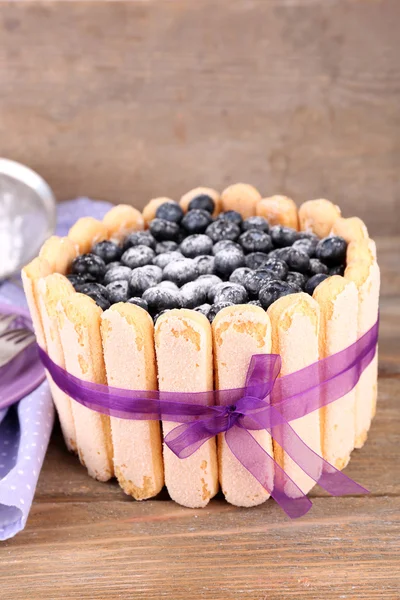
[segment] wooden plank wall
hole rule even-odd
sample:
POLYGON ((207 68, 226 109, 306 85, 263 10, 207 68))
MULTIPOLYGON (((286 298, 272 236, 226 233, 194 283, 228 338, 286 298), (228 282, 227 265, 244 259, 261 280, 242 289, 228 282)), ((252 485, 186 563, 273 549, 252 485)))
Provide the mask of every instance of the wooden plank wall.
POLYGON ((393 0, 216 0, 35 1, 0 2, 0 155, 24 162, 45 175, 60 200, 82 195, 142 206, 151 197, 166 195, 176 198, 195 185, 223 186, 238 180, 254 183, 264 195, 283 193, 300 200, 324 196, 340 203, 346 215, 357 214, 366 220, 373 235, 400 232, 400 2, 393 0))

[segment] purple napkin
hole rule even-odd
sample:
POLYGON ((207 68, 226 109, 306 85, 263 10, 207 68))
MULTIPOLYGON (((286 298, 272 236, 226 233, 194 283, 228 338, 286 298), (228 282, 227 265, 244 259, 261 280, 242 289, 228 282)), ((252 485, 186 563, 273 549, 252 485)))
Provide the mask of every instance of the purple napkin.
MULTIPOLYGON (((28 517, 39 475, 47 448, 54 420, 54 409, 49 387, 46 380, 35 390, 15 405, 0 412, 0 541, 9 539, 24 528, 28 517)), ((72 224, 80 217, 91 216, 101 219, 111 206, 109 203, 90 200, 85 197, 59 204, 56 234, 65 236, 72 224)), ((16 277, 0 285, 0 301, 15 306, 26 306, 25 299, 20 278, 16 277)))

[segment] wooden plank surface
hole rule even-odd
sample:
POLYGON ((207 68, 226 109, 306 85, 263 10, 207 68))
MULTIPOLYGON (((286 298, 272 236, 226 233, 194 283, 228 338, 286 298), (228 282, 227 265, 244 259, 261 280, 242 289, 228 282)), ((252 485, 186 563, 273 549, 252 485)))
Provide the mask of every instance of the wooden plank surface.
POLYGON ((340 203, 346 215, 358 214, 368 222, 372 233, 397 233, 400 219, 400 84, 399 37, 400 3, 396 0, 193 0, 138 0, 65 2, 60 1, 0 1, 0 154, 26 163, 45 175, 60 200, 82 195, 141 206, 153 196, 177 197, 196 185, 210 185, 220 189, 239 179, 255 184, 263 194, 286 193, 299 201, 324 196, 340 203))

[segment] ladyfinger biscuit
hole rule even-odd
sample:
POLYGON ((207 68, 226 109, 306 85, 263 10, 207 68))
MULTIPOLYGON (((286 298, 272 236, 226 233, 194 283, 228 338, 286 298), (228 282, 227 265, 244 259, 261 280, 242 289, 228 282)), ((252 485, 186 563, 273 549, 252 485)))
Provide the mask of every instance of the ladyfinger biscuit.
MULTIPOLYGON (((102 311, 90 297, 79 293, 75 293, 60 303, 58 313, 60 338, 64 355, 66 368, 69 373, 85 381, 102 384, 106 384, 106 376, 104 364, 100 331, 100 325, 102 311)), ((92 410, 76 402, 72 402, 72 411, 75 424, 78 453, 82 464, 87 467, 88 473, 93 477, 101 481, 106 481, 113 476, 111 431, 109 417, 92 410)))
POLYGON ((335 235, 343 237, 348 243, 355 241, 359 241, 368 239, 368 232, 367 228, 365 224, 360 218, 356 217, 344 218, 340 217, 333 223, 331 231, 331 235, 335 235))
POLYGON ((41 257, 37 257, 22 269, 21 274, 22 282, 34 329, 38 344, 45 350, 47 347, 38 302, 38 295, 37 284, 40 279, 52 273, 52 269, 48 261, 41 257))
POLYGON ((299 226, 298 221, 298 214, 296 205, 292 199, 285 196, 276 195, 271 197, 265 198, 259 201, 256 206, 256 212, 257 216, 261 216, 267 219, 271 226, 281 225, 298 230, 299 226))
MULTIPOLYGON (((105 363, 108 383, 110 386, 134 390, 157 390, 157 376, 154 347, 154 326, 150 315, 140 307, 126 303, 117 303, 102 314, 101 330, 105 363)), ((113 458, 115 475, 124 491, 138 500, 149 498, 158 494, 164 483, 161 430, 159 421, 129 420, 111 417, 111 430, 114 454, 113 458)))
MULTIPOLYGON (((73 286, 64 276, 58 273, 54 273, 44 278, 40 279, 38 283, 38 291, 39 305, 43 328, 46 341, 47 352, 52 360, 61 367, 65 369, 65 364, 64 355, 60 339, 57 315, 57 307, 60 302, 75 293, 73 286)), ((71 400, 68 396, 55 385, 49 374, 47 375, 52 394, 53 399, 58 413, 61 426, 66 445, 70 451, 77 451, 75 426, 72 413, 71 400)))
POLYGON ((256 205, 261 199, 261 195, 256 188, 248 184, 241 183, 237 183, 226 188, 221 195, 221 210, 223 211, 234 210, 240 213, 244 219, 256 215, 256 205))
POLYGON ((53 272, 64 274, 68 273, 69 266, 78 254, 78 247, 72 240, 67 237, 51 236, 44 243, 39 253, 39 257, 46 259, 50 265, 53 272))
POLYGON ((103 224, 108 228, 108 238, 118 242, 122 241, 130 232, 144 229, 144 219, 140 211, 129 205, 121 204, 113 207, 111 210, 107 212, 103 219, 103 224))
MULTIPOLYGON (((272 331, 272 353, 280 354, 282 362, 281 376, 297 371, 319 360, 318 336, 319 328, 319 307, 316 301, 305 293, 298 293, 282 297, 272 304, 267 311, 271 321, 272 331)), ((320 456, 322 455, 321 442, 320 419, 319 411, 315 410, 301 418, 290 421, 290 425, 305 443, 320 456)), ((274 440, 274 458, 278 463, 304 493, 308 493, 316 483, 303 471, 274 440)), ((288 481, 284 486, 284 490, 288 496, 297 497, 299 491, 288 481)))
POLYGON ((94 244, 103 240, 108 239, 108 229, 105 224, 91 217, 82 217, 76 221, 69 231, 68 238, 78 245, 79 254, 89 253, 94 244))
MULTIPOLYGON (((183 309, 174 309, 164 314, 157 320, 155 328, 155 342, 157 361, 159 387, 160 391, 185 392, 205 392, 213 390, 213 370, 211 326, 206 317, 194 311, 183 309)), ((206 506, 209 501, 218 491, 218 475, 216 442, 214 438, 207 441, 193 454, 187 458, 179 459, 164 443, 164 469, 166 486, 172 499, 184 506, 194 508, 206 506)), ((165 436, 179 424, 163 421, 163 432, 165 436)))
MULTIPOLYGON (((359 297, 358 328, 358 337, 360 337, 374 325, 378 317, 380 280, 380 271, 375 257, 376 253, 375 244, 371 239, 350 243, 348 249, 349 260, 345 272, 345 278, 355 283, 358 289, 359 297), (357 245, 357 249, 353 246, 357 245)), ((376 353, 374 359, 363 372, 356 386, 356 419, 355 448, 361 448, 365 442, 376 408, 377 390, 378 358, 376 353)))
MULTIPOLYGON (((316 287, 313 296, 320 306, 320 333, 319 337, 320 357, 322 359, 341 351, 354 343, 357 339, 358 299, 358 291, 354 283, 339 276, 332 276, 322 282, 316 287)), ((355 411, 356 391, 354 387, 350 392, 341 398, 327 405, 321 409, 321 436, 323 456, 327 461, 338 469, 343 469, 349 462, 351 453, 354 447, 355 431, 355 411)))
MULTIPOLYGON (((235 305, 224 309, 218 313, 212 325, 214 352, 214 359, 217 389, 227 389, 244 387, 248 368, 251 358, 254 354, 271 353, 271 324, 268 316, 262 308, 249 305, 235 305)), ((222 433, 218 439, 218 460, 220 485, 227 501, 234 505, 247 507, 259 505, 269 498, 269 493, 237 459, 230 449, 222 433)), ((273 457, 272 438, 266 430, 250 431, 255 440, 273 457)), ((273 468, 266 476, 266 481, 268 489, 272 490, 274 478, 273 468)))
POLYGON ((203 187, 198 187, 191 190, 182 196, 179 203, 184 212, 186 213, 188 209, 190 202, 196 197, 202 195, 206 195, 210 197, 214 201, 215 207, 213 214, 213 216, 217 216, 220 211, 221 200, 220 202, 220 194, 215 190, 211 188, 203 187))
POLYGON ((175 201, 167 197, 161 197, 150 200, 144 208, 142 212, 142 215, 146 226, 148 226, 150 222, 155 218, 157 209, 164 203, 171 202, 175 203, 175 201))
POLYGON ((312 232, 321 238, 323 238, 329 235, 336 220, 340 217, 341 213, 340 208, 329 201, 325 199, 318 199, 304 202, 300 207, 298 213, 300 230, 312 232))

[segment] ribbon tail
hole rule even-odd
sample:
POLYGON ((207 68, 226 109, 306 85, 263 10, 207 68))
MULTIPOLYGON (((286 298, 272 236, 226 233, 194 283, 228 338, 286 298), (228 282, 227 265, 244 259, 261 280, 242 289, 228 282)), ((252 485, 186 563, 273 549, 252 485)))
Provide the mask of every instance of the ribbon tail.
POLYGON ((225 438, 228 446, 238 461, 242 464, 281 507, 291 519, 298 518, 305 515, 310 509, 312 505, 311 501, 298 487, 269 454, 244 427, 236 425, 225 433, 225 438), (275 482, 280 481, 291 484, 291 489, 296 489, 297 493, 295 498, 288 496, 285 491, 284 486, 274 484, 274 474, 275 476, 275 482), (277 472, 279 475, 278 479, 276 476, 277 472))
POLYGON ((201 420, 180 425, 168 433, 164 440, 165 443, 168 447, 178 458, 183 459, 189 457, 195 452, 207 441, 216 435, 216 431, 210 425, 215 425, 216 417, 205 420, 201 420))

